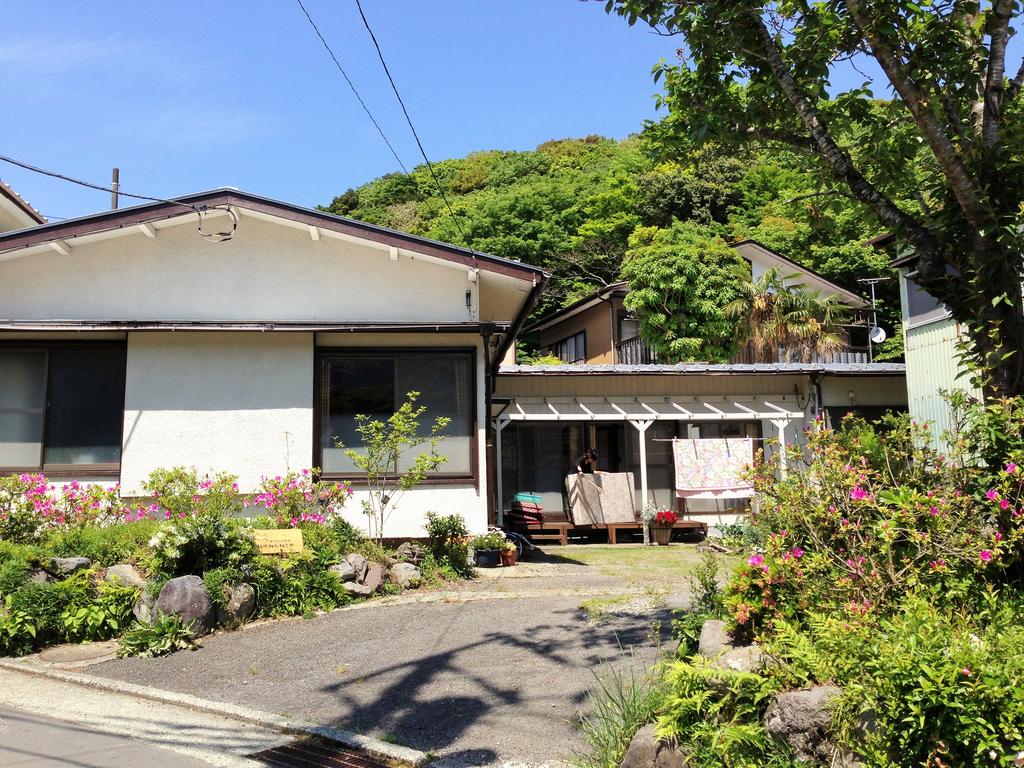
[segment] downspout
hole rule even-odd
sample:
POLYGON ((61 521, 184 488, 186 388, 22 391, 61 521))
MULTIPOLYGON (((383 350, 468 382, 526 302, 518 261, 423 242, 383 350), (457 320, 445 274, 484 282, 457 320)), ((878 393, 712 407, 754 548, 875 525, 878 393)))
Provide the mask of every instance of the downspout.
POLYGON ((496 525, 495 487, 494 444, 494 426, 491 416, 492 398, 494 382, 494 373, 490 356, 490 346, 494 328, 493 323, 481 323, 481 332, 484 356, 485 398, 484 416, 485 422, 485 459, 484 476, 486 480, 486 505, 488 525, 496 525))

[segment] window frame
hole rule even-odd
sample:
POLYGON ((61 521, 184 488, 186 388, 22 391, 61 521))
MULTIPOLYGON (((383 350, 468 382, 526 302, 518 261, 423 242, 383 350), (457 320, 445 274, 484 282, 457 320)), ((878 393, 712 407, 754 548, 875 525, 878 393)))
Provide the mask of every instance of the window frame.
POLYGON ((558 358, 567 364, 585 364, 587 360, 587 334, 586 329, 581 329, 562 338, 546 346, 547 352, 553 356, 558 358), (565 344, 571 340, 576 339, 581 337, 582 349, 582 354, 571 360, 566 360, 558 354, 557 349, 560 345, 565 344))
POLYGON ((316 347, 314 355, 313 396, 313 452, 314 466, 321 467, 321 479, 336 481, 347 481, 355 487, 365 487, 365 476, 357 472, 322 472, 322 447, 320 437, 320 428, 324 406, 322 399, 321 373, 323 360, 334 358, 361 358, 397 357, 410 354, 428 355, 433 354, 444 355, 461 354, 466 356, 470 364, 470 385, 472 393, 472 404, 470 418, 470 472, 466 473, 428 476, 421 481, 420 485, 438 486, 471 484, 479 491, 480 484, 479 459, 479 432, 478 373, 477 368, 479 349, 473 346, 439 347, 316 347))
POLYGON ((0 343, 0 353, 20 351, 36 351, 44 353, 42 384, 42 409, 39 433, 41 450, 38 465, 15 467, 0 466, 0 474, 41 473, 50 478, 72 478, 79 477, 102 478, 119 478, 124 444, 124 413, 127 371, 127 340, 45 341, 23 341, 5 340, 0 343), (116 350, 122 352, 120 415, 118 427, 119 458, 117 462, 94 464, 45 464, 48 396, 49 385, 50 353, 55 350, 67 350, 98 349, 116 350))

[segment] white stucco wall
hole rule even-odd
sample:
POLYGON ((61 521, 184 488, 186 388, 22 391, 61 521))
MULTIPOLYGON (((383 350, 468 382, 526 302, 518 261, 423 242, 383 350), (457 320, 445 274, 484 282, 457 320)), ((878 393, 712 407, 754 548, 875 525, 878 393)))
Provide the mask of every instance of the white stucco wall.
MULTIPOLYGON (((469 281, 466 268, 403 255, 393 262, 385 250, 325 236, 313 243, 306 228, 300 229, 244 215, 232 240, 215 244, 198 236, 193 222, 158 230, 154 240, 133 229, 121 236, 91 242, 71 241, 69 257, 50 249, 0 262, 0 318, 23 320, 99 320, 357 322, 459 322, 477 319, 477 286, 469 281), (471 292, 471 307, 466 306, 466 290, 471 292)), ((506 289, 506 293, 521 297, 521 292, 506 289)))
POLYGON ((129 333, 127 348, 124 426, 122 442, 121 482, 124 494, 142 494, 141 484, 155 467, 193 466, 202 472, 228 471, 238 475, 240 488, 247 493, 257 486, 261 476, 310 466, 312 456, 313 336, 306 333, 151 333, 129 333))
MULTIPOLYGON (((141 484, 156 467, 194 466, 201 472, 225 471, 238 475, 240 489, 249 494, 264 477, 313 466, 314 336, 306 333, 211 333, 129 333, 121 482, 124 495, 143 495, 141 484)), ((483 362, 479 336, 368 335, 321 335, 316 343, 331 347, 468 346, 477 347, 477 458, 480 475, 480 490, 471 482, 455 485, 425 485, 406 493, 385 526, 387 537, 423 537, 426 511, 461 514, 475 532, 487 530, 486 503, 483 362)), ((367 527, 359 502, 363 494, 355 482, 355 491, 343 515, 363 531, 367 527)))

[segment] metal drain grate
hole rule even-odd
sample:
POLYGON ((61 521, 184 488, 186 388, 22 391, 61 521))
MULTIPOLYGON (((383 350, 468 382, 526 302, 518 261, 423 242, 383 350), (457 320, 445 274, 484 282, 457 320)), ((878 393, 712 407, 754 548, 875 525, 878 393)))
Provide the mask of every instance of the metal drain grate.
POLYGON ((248 755, 248 759, 276 768, 395 768, 397 764, 369 754, 333 744, 312 740, 299 740, 284 745, 248 755))

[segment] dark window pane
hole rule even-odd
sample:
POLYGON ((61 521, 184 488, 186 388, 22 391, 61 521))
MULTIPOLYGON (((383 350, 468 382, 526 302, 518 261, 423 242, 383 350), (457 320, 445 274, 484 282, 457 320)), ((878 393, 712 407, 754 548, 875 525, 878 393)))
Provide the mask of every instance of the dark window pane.
POLYGON ((393 415, 395 406, 395 363, 393 358, 354 357, 324 360, 321 375, 321 402, 326 404, 326 413, 321 414, 321 426, 322 470, 329 472, 354 472, 357 468, 337 444, 358 450, 362 440, 356 429, 355 415, 360 414, 383 420, 393 415))
POLYGON ((43 410, 45 353, 41 351, 0 351, 0 467, 17 468, 37 468, 40 462, 43 410))
MULTIPOLYGON (((438 470, 438 474, 469 474, 472 469, 472 420, 474 391, 472 385, 471 359, 466 355, 444 354, 402 355, 398 360, 398 396, 396 407, 402 404, 411 390, 421 393, 416 404, 426 408, 420 424, 419 435, 427 436, 437 417, 447 417, 451 421, 444 431, 445 439, 439 444, 438 451, 448 459, 438 470)), ((400 469, 407 470, 421 451, 411 451, 400 460, 400 469)))
POLYGON ((121 349, 83 347, 76 349, 55 349, 50 351, 47 376, 46 428, 44 455, 44 465, 86 464, 112 464, 120 461, 124 396, 125 352, 121 349))
POLYGON ((908 323, 912 325, 943 318, 947 312, 945 305, 908 278, 906 282, 908 323))

